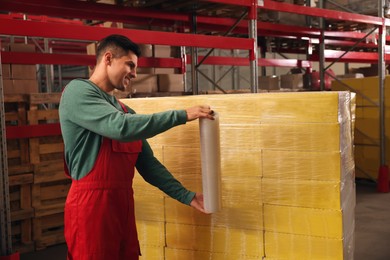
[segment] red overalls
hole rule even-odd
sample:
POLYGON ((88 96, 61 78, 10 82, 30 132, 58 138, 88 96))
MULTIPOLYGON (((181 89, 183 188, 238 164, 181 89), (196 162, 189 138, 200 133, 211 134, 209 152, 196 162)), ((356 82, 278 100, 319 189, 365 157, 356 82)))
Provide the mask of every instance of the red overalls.
MULTIPOLYGON (((79 180, 73 180, 65 205, 65 237, 68 248, 68 260, 135 260, 139 259, 140 251, 135 222, 134 203, 132 184, 135 164, 142 147, 142 141, 124 143, 103 137, 99 153, 94 166, 88 175, 79 180)), ((126 109, 121 103, 123 109, 127 113, 126 109)))

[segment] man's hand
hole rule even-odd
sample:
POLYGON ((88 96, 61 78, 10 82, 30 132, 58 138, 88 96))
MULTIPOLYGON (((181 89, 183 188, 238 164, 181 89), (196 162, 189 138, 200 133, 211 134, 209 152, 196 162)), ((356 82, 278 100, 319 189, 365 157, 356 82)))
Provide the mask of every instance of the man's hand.
POLYGON ((203 194, 201 193, 196 193, 193 199, 190 204, 190 206, 194 208, 203 213, 209 214, 206 211, 205 213, 204 205, 203 194))
POLYGON ((190 108, 186 109, 187 117, 187 121, 192 121, 199 118, 207 118, 213 120, 214 120, 213 114, 214 114, 213 110, 210 109, 210 106, 205 105, 203 106, 197 106, 190 108))

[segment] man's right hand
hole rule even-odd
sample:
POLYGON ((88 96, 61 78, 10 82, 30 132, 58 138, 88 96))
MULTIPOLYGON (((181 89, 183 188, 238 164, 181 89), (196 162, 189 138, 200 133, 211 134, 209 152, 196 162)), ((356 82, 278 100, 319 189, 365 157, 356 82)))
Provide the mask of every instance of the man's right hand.
POLYGON ((186 109, 187 117, 187 121, 192 121, 199 118, 207 118, 213 120, 214 120, 213 114, 214 114, 213 110, 211 110, 210 106, 206 105, 202 105, 204 106, 197 106, 190 108, 186 109))

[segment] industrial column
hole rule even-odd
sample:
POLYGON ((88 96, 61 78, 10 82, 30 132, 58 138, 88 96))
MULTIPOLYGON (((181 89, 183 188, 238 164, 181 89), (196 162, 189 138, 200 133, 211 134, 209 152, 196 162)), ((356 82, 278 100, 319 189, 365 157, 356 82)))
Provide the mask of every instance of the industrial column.
POLYGON ((385 72, 386 66, 384 58, 385 57, 386 35, 386 29, 384 15, 384 9, 385 7, 384 0, 380 0, 378 8, 378 15, 382 20, 382 25, 377 28, 379 28, 378 51, 378 76, 379 88, 380 124, 380 164, 378 177, 377 182, 377 190, 380 192, 389 192, 389 171, 388 166, 386 163, 386 152, 385 117, 385 72))
POLYGON ((11 221, 10 206, 9 187, 8 172, 7 149, 6 142, 4 100, 3 81, 1 61, 1 54, 0 57, 0 235, 1 233, 0 242, 0 260, 19 259, 19 254, 12 255, 11 221))
POLYGON ((252 0, 252 4, 249 8, 249 37, 253 39, 254 43, 254 45, 250 55, 250 68, 251 92, 254 93, 258 93, 258 53, 257 48, 258 50, 257 37, 257 9, 258 5, 264 6, 264 1, 262 0, 252 0))

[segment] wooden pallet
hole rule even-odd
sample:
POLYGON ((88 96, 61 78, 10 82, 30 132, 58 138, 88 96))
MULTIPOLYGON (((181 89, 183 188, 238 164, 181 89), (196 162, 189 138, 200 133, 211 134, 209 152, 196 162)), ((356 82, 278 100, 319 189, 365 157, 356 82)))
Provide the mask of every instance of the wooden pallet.
MULTIPOLYGON (((54 123, 59 123, 59 116, 57 107, 60 99, 61 93, 53 93, 51 94, 45 93, 43 94, 30 94, 29 101, 29 110, 27 114, 27 120, 30 125, 54 123)), ((63 141, 61 135, 57 136, 43 137, 30 138, 29 142, 30 150, 30 162, 34 164, 38 164, 42 162, 47 161, 58 160, 63 158, 63 141)))
POLYGON ((34 244, 32 238, 32 219, 34 215, 34 210, 32 207, 31 198, 31 194, 33 179, 33 169, 32 165, 25 165, 21 166, 12 166, 9 170, 9 182, 10 200, 12 227, 12 239, 14 247, 20 252, 29 252, 34 250, 34 244))
POLYGON ((35 212, 33 220, 33 237, 36 246, 36 250, 41 250, 48 246, 64 242, 63 233, 64 225, 63 218, 64 206, 67 194, 72 180, 69 179, 57 181, 51 182, 34 183, 32 193, 32 203, 35 212))
POLYGON ((64 235, 64 215, 65 214, 61 213, 54 214, 45 216, 35 217, 33 221, 33 234, 35 245, 36 250, 40 250, 44 249, 49 246, 59 244, 65 242, 64 235))
MULTIPOLYGON (((5 118, 6 125, 13 126, 27 125, 27 108, 28 96, 20 94, 8 94, 4 96, 5 118)), ((12 140, 7 140, 7 147, 8 165, 11 166, 23 165, 24 164, 29 163, 28 144, 28 139, 14 139, 12 140)))

